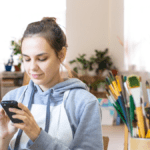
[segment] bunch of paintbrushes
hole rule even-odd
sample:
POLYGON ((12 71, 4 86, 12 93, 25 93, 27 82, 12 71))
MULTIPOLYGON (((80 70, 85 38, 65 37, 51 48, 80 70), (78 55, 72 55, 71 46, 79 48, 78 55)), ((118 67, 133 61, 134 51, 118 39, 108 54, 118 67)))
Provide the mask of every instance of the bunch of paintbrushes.
MULTIPOLYGON (((107 77, 106 78, 106 86, 107 84, 106 92, 107 94, 106 95, 107 97, 113 105, 122 120, 126 125, 132 137, 150 138, 150 125, 149 127, 150 121, 150 107, 144 108, 144 101, 142 89, 141 77, 136 75, 126 76, 120 75, 122 76, 115 76, 115 78, 111 72, 109 72, 109 76, 107 77)), ((149 107, 150 105, 150 87, 147 81, 146 88, 147 86, 147 91, 149 95, 149 107)))
POLYGON ((146 113, 146 119, 148 126, 148 131, 146 137, 150 137, 150 86, 148 81, 146 81, 146 86, 148 98, 148 103, 146 104, 148 104, 145 109, 146 113))

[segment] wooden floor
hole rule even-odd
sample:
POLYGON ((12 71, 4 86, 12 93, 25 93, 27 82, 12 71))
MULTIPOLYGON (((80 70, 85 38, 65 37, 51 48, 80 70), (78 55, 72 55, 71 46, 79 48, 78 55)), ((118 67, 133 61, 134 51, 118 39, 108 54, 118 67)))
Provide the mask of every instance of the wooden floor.
POLYGON ((115 126, 102 126, 103 137, 104 136, 108 136, 109 138, 108 150, 123 150, 124 148, 124 125, 118 125, 120 126, 113 125, 115 126))

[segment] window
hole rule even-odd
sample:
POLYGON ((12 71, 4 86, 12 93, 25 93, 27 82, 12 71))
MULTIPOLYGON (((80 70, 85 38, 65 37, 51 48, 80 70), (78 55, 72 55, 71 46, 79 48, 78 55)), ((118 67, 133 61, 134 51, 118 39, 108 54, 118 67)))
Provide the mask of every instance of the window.
POLYGON ((148 0, 140 1, 142 0, 125 0, 124 3, 124 14, 125 22, 124 26, 125 40, 125 49, 126 51, 125 56, 126 64, 126 68, 133 66, 135 67, 137 71, 150 71, 150 27, 150 21, 149 17, 150 11, 149 7, 150 5, 150 1, 148 0))

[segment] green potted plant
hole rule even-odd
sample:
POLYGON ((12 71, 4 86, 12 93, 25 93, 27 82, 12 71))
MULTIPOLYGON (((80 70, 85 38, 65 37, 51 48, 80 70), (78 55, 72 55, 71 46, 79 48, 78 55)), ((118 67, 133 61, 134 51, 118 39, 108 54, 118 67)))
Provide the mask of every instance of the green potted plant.
POLYGON ((106 84, 105 81, 103 81, 99 82, 99 84, 97 86, 97 91, 100 92, 104 92, 106 90, 105 88, 106 84))
POLYGON ((95 71, 97 67, 96 63, 95 58, 96 57, 92 56, 91 56, 89 61, 88 59, 88 75, 91 76, 95 76, 96 75, 95 71))
POLYGON ((13 41, 12 39, 11 44, 13 51, 13 55, 16 55, 18 60, 16 61, 18 61, 16 65, 14 65, 15 69, 15 71, 21 71, 22 55, 21 57, 21 42, 19 39, 17 43, 14 39, 13 41))
POLYGON ((111 68, 113 64, 111 59, 108 55, 107 57, 108 49, 107 47, 104 51, 101 51, 95 50, 96 55, 95 62, 97 63, 98 67, 96 70, 96 74, 99 75, 100 75, 106 70, 111 70, 111 68))
POLYGON ((76 63, 77 65, 78 66, 73 68, 73 69, 76 73, 80 74, 85 75, 89 66, 89 61, 85 58, 86 54, 85 54, 80 55, 79 53, 79 57, 78 57, 75 59, 68 62, 71 64, 76 63))

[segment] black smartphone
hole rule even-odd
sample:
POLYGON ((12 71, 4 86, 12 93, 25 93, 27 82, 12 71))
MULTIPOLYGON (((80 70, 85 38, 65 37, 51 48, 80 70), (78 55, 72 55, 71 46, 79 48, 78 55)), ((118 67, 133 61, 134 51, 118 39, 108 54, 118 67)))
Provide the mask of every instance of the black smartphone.
POLYGON ((14 100, 9 100, 11 101, 2 101, 1 104, 6 113, 10 119, 13 123, 23 123, 23 121, 19 119, 12 118, 12 114, 13 115, 17 113, 11 112, 10 113, 9 108, 16 108, 21 110, 18 106, 18 102, 14 100))

